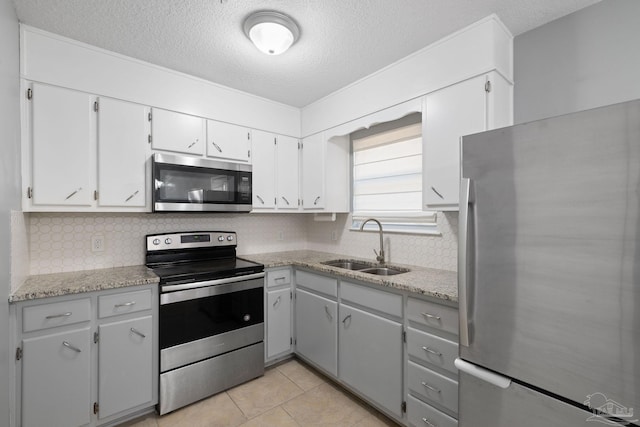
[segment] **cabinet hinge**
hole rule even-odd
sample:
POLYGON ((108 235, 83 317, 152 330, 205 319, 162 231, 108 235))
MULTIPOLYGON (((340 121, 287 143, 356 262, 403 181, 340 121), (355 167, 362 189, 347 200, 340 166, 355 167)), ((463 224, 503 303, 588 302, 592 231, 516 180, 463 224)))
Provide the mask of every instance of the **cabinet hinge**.
POLYGON ((148 121, 151 122, 152 120, 152 114, 150 111, 148 114, 148 121))
POLYGON ((299 142, 297 144, 298 146, 299 151, 301 149, 301 145, 299 142))
POLYGON ((290 298, 292 301, 293 298, 293 294, 291 290, 290 292, 290 298))
POLYGON ((28 100, 31 100, 33 96, 33 91, 30 87, 29 89, 28 87, 26 95, 28 100))
POLYGON ((405 330, 403 330, 402 333, 402 340, 405 344, 407 342, 406 338, 406 334, 407 335, 405 330))
POLYGON ((152 141, 152 136, 150 133, 148 136, 148 143, 151 143, 152 141))
POLYGON ((301 199, 298 199, 298 206, 302 205, 301 204, 301 199))
POLYGON ((407 409, 407 406, 406 401, 403 401, 401 405, 401 409, 402 413, 406 413, 407 409))
POLYGON ((274 145, 277 145, 277 138, 274 138, 274 145))
POLYGON ((98 332, 94 332, 94 335, 93 340, 95 344, 99 343, 99 334, 98 332))
POLYGON ((277 199, 278 198, 274 197, 274 204, 277 204, 277 199))
POLYGON ((290 341, 290 345, 293 345, 293 339, 291 336, 290 341))
POLYGON ((251 152, 252 151, 248 150, 248 158, 252 157, 251 156, 251 152))
POLYGON ((250 140, 251 139, 250 136, 250 132, 247 132, 247 139, 250 140))
POLYGON ((94 402, 93 407, 93 412, 94 414, 98 414, 99 410, 99 404, 96 402, 94 402))
POLYGON ((97 190, 95 190, 94 193, 94 200, 96 200, 97 202, 99 195, 99 194, 97 190))
POLYGON ((97 112, 99 111, 99 105, 98 101, 95 101, 94 104, 94 111, 97 112))
POLYGON ((33 192, 32 187, 28 187, 27 192, 27 196, 30 200, 33 196, 33 192))
POLYGON ((489 81, 488 80, 485 84, 485 92, 489 93, 490 91, 491 93, 491 82, 489 81))
POLYGON ((17 361, 21 360, 23 356, 23 352, 22 348, 18 347, 16 349, 16 353, 15 358, 16 356, 16 361, 17 361))

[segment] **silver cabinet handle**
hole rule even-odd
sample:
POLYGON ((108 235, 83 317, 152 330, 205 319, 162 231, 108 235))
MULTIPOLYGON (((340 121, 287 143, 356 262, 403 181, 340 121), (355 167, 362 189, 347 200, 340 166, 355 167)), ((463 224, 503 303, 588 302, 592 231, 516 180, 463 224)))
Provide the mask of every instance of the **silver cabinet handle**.
POLYGON ((425 312, 420 314, 423 316, 430 319, 441 320, 441 317, 436 315, 433 315, 425 312))
POLYGON ((283 196, 280 197, 285 201, 285 203, 288 205, 290 205, 289 201, 283 196))
POLYGON ((126 197, 125 202, 128 202, 129 201, 139 193, 139 190, 137 190, 127 198, 126 197))
POLYGON ((199 140, 200 139, 196 139, 195 141, 190 144, 187 148, 190 148, 194 146, 199 140))
POLYGON ((74 346, 68 342, 67 341, 63 341, 62 345, 78 353, 82 352, 81 351, 80 349, 74 346))
POLYGON ((134 301, 130 301, 130 302, 115 304, 114 306, 115 308, 124 307, 129 307, 134 305, 137 303, 134 301))
POLYGON ((347 315, 342 321, 343 324, 346 324, 346 321, 350 319, 351 318, 351 314, 347 315))
POLYGON ((68 317, 72 315, 72 312, 67 312, 59 314, 51 315, 46 316, 46 319, 50 319, 64 317, 68 317))
POLYGON ((273 304, 274 309, 278 304, 279 304, 281 300, 281 296, 278 296, 276 300, 273 304))
POLYGON ((443 195, 439 192, 432 186, 430 187, 433 192, 442 199, 444 199, 443 195))
POLYGON ((426 418, 422 418, 422 420, 427 426, 434 427, 438 427, 437 424, 435 424, 430 421, 426 418))
POLYGON ((286 279, 286 277, 282 276, 280 277, 274 278, 274 281, 281 281, 286 279))
POLYGON ((222 149, 213 141, 211 141, 212 145, 221 153, 222 153, 222 149))
POLYGON ((432 386, 425 382, 421 382, 422 385, 428 389, 434 391, 438 393, 441 393, 441 390, 437 388, 432 386))
POLYGON ((263 199, 258 195, 256 195, 256 198, 264 205, 265 203, 263 199))
POLYGON ((74 196, 76 194, 80 191, 82 190, 82 188, 78 188, 78 189, 74 191, 65 198, 65 200, 67 200, 74 196))
POLYGON ((328 317, 331 322, 333 321, 333 316, 332 316, 328 306, 326 305, 324 306, 325 310, 325 311, 328 317))
POLYGON ((317 204, 320 199, 320 196, 317 196, 314 202, 314 205, 318 205, 317 204))
POLYGON ((427 352, 433 354, 437 356, 442 356, 442 353, 436 350, 434 350, 428 347, 423 346, 422 349, 427 352))
POLYGON ((136 329, 132 327, 131 329, 130 327, 130 331, 135 334, 143 338, 146 338, 146 335, 136 329))

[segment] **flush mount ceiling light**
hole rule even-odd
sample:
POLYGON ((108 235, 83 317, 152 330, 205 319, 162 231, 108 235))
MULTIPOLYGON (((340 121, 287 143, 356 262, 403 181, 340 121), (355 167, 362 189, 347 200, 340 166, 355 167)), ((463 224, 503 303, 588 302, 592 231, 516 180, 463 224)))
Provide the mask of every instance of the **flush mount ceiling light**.
POLYGON ((278 55, 284 52, 293 44, 298 40, 300 33, 299 27, 290 17, 281 13, 273 11, 260 11, 254 13, 247 17, 243 25, 244 31, 247 36, 259 50, 269 55, 278 55))

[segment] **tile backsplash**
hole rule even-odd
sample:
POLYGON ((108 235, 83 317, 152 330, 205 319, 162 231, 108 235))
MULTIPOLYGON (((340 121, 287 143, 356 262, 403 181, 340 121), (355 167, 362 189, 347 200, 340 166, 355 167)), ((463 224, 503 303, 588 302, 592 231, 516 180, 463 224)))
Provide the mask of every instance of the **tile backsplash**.
MULTIPOLYGON (((13 244, 18 271, 24 271, 31 275, 144 264, 144 236, 148 234, 179 231, 218 230, 238 232, 238 254, 245 254, 309 249, 374 259, 373 249, 378 247, 377 233, 349 231, 350 214, 338 214, 335 222, 315 222, 312 214, 167 214, 119 213, 27 213, 17 212, 11 224, 17 241, 13 244), (91 252, 91 241, 93 236, 102 236, 104 243, 104 252, 91 252), (26 233, 25 242, 20 243, 20 236, 26 233)), ((385 233, 385 251, 390 262, 410 264, 448 270, 457 270, 457 213, 438 213, 438 224, 442 234, 438 236, 427 236, 385 233)))

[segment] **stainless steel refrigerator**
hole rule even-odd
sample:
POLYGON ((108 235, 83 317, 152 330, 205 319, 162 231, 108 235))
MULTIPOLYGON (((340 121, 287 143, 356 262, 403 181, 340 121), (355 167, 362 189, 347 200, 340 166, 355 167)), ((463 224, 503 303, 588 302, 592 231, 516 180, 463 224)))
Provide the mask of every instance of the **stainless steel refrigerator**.
POLYGON ((640 236, 640 100, 462 137, 462 178, 459 223, 459 300, 460 316, 459 385, 459 426, 472 427, 640 425, 640 236))

